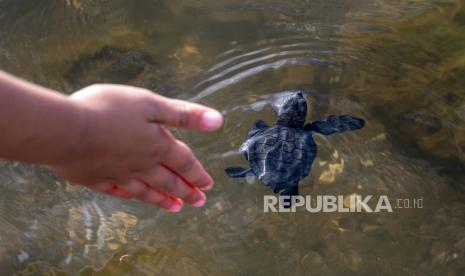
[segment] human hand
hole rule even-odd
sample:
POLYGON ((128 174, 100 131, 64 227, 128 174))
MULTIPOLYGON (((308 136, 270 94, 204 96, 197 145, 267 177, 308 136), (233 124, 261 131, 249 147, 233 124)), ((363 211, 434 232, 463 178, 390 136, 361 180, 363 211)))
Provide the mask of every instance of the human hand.
POLYGON ((94 190, 122 198, 134 198, 173 212, 181 211, 184 201, 199 208, 205 204, 206 197, 202 190, 210 190, 214 182, 187 145, 175 138, 164 126, 212 131, 221 127, 223 119, 219 112, 201 105, 167 98, 144 89, 122 85, 102 84, 87 87, 71 95, 70 99, 82 118, 83 123, 81 134, 67 153, 49 164, 51 169, 71 181, 88 187, 94 190))

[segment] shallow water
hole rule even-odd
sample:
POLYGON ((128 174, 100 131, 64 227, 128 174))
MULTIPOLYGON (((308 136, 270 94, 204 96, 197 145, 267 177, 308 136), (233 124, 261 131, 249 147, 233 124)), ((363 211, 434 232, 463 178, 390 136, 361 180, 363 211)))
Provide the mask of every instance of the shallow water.
POLYGON ((410 1, 370 0, 348 1, 130 1, 80 0, 54 1, 0 0, 0 67, 25 78, 67 93, 94 82, 119 82, 147 87, 165 95, 195 101, 217 108, 226 116, 222 131, 207 135, 177 130, 176 135, 188 143, 215 179, 216 184, 204 209, 186 208, 180 215, 171 215, 148 206, 99 195, 71 185, 40 168, 11 162, 0 162, 0 267, 5 275, 15 273, 33 274, 66 272, 71 274, 176 275, 327 275, 375 274, 386 275, 461 275, 465 273, 465 185, 464 181, 465 121, 465 1, 410 1), (309 119, 320 119, 331 114, 348 114, 364 118, 368 125, 361 131, 316 138, 319 152, 310 175, 301 182, 301 193, 305 195, 386 195, 391 199, 423 199, 423 208, 395 209, 393 213, 309 213, 302 209, 295 213, 263 213, 263 196, 272 192, 258 182, 226 178, 223 169, 228 166, 247 164, 237 151, 253 122, 258 118, 273 123, 275 116, 271 104, 282 91, 305 87, 310 105, 309 119))

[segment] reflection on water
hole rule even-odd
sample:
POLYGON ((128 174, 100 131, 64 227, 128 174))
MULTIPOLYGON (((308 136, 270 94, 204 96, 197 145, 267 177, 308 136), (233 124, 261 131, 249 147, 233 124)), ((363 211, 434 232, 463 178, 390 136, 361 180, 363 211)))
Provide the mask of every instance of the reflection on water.
POLYGON ((76 272, 80 270, 83 275, 140 274, 144 275, 289 274, 461 274, 465 273, 465 202, 463 172, 465 161, 465 83, 463 77, 465 70, 465 2, 457 0, 425 1, 381 0, 337 1, 149 1, 145 0, 127 1, 77 0, 50 1, 2 0, 0 4, 0 67, 31 80, 68 93, 88 84, 101 81, 126 83, 154 89, 165 95, 197 101, 217 108, 225 114, 225 126, 221 131, 208 135, 182 131, 174 132, 191 146, 217 182, 204 209, 189 208, 174 216, 147 206, 99 195, 71 185, 40 168, 9 162, 0 162, 0 244, 0 265, 5 273, 76 272), (263 196, 270 191, 257 181, 228 179, 224 167, 246 163, 237 150, 255 119, 274 122, 273 103, 284 90, 304 88, 308 91, 309 119, 321 119, 330 114, 349 114, 366 119, 367 125, 363 130, 329 137, 316 137, 319 153, 310 175, 301 182, 301 194, 387 195, 391 198, 424 198, 424 209, 396 209, 392 214, 323 213, 311 214, 301 211, 294 214, 263 213, 263 196))

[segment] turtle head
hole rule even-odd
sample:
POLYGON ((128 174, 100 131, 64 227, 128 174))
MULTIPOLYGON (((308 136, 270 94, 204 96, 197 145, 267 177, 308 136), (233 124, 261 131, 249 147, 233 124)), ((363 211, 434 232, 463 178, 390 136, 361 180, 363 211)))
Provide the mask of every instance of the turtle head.
POLYGON ((302 92, 298 91, 299 92, 294 92, 284 96, 282 100, 277 108, 278 117, 277 124, 280 125, 290 127, 303 127, 306 119, 307 111, 307 103, 305 98, 302 92))

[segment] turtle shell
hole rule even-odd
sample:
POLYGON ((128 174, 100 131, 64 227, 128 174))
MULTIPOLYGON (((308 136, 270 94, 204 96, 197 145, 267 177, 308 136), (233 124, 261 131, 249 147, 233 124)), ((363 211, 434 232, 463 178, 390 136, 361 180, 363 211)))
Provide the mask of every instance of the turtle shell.
POLYGON ((247 146, 246 153, 254 174, 266 185, 270 187, 276 192, 280 191, 291 185, 296 185, 303 178, 308 175, 312 164, 317 152, 316 145, 310 132, 306 132, 301 128, 292 128, 278 125, 274 125, 250 138, 247 142, 247 146))

